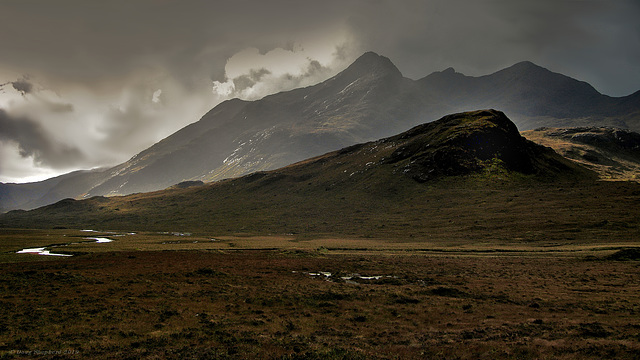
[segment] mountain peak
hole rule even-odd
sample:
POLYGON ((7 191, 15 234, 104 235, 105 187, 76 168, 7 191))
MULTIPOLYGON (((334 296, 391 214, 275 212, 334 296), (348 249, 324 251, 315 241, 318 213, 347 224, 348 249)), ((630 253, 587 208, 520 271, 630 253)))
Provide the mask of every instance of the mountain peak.
POLYGON ((556 77, 553 75, 558 75, 549 70, 530 61, 521 61, 513 65, 486 76, 485 77, 489 76, 496 77, 501 81, 505 81, 505 77, 511 79, 515 77, 528 79, 540 85, 542 82, 547 81, 549 77, 556 77))
POLYGON ((522 61, 515 64, 508 68, 506 69, 511 69, 517 71, 523 72, 540 71, 550 72, 549 70, 534 63, 530 61, 522 61))
POLYGON ((373 74, 379 76, 389 76, 402 77, 400 70, 393 64, 389 58, 377 54, 373 52, 366 52, 353 62, 343 73, 352 74, 358 77, 373 74))

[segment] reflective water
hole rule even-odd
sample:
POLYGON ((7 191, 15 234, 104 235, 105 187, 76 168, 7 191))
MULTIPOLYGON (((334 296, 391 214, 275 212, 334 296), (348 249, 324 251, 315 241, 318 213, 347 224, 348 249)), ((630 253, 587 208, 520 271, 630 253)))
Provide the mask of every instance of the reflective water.
POLYGON ((91 240, 97 240, 94 242, 99 243, 104 243, 113 242, 114 240, 107 238, 100 237, 97 237, 93 238, 86 238, 84 239, 91 240))
MULTIPOLYGON (((15 253, 22 254, 32 254, 54 256, 74 256, 69 254, 63 254, 51 253, 50 250, 47 250, 47 247, 39 247, 41 248, 26 248, 18 251, 15 253)), ((115 241, 109 238, 103 237, 86 237, 85 240, 92 240, 96 243, 109 243, 115 241)), ((80 244, 77 242, 67 244, 59 245, 55 245, 47 246, 50 248, 65 246, 73 244, 80 244)), ((131 232, 130 233, 111 235, 114 236, 118 236, 135 235, 135 233, 131 232)), ((106 233, 101 231, 86 229, 80 231, 84 232, 99 232, 106 233)), ((112 232, 105 232, 108 233, 112 232)))
POLYGON ((56 256, 73 256, 69 254, 62 254, 52 253, 44 247, 40 247, 42 248, 29 248, 21 250, 15 253, 20 253, 35 254, 39 255, 56 256))

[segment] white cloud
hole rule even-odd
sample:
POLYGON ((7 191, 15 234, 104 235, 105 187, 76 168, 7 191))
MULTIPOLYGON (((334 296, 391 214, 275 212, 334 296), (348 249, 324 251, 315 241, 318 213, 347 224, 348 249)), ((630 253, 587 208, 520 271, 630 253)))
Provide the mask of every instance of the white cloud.
POLYGON ((248 47, 236 53, 227 60, 225 67, 225 80, 212 82, 212 92, 220 99, 235 97, 247 100, 255 100, 276 92, 290 90, 298 87, 312 85, 328 78, 347 66, 350 61, 358 55, 354 53, 346 56, 341 49, 348 48, 347 44, 351 41, 347 33, 339 30, 333 30, 333 32, 320 36, 309 36, 300 39, 300 42, 294 42, 263 52, 254 47, 248 47))
POLYGON ((299 76, 303 74, 311 59, 305 55, 304 50, 287 50, 280 48, 273 49, 262 55, 257 48, 247 48, 233 55, 227 62, 225 68, 226 76, 232 79, 247 74, 252 70, 257 70, 264 69, 270 72, 274 76, 281 76, 287 74, 294 76, 299 76))
POLYGON ((153 103, 159 103, 161 101, 160 98, 160 97, 162 93, 162 89, 158 89, 153 93, 152 100, 153 103))
POLYGON ((216 81, 213 82, 213 93, 221 97, 225 98, 230 96, 234 93, 235 89, 235 88, 234 84, 232 80, 229 80, 224 82, 216 81))

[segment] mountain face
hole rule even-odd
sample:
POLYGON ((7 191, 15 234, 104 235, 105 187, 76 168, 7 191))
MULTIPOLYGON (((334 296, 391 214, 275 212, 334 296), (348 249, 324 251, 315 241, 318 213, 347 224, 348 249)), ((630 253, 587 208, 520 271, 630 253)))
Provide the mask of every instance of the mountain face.
POLYGON ((405 207, 413 209, 414 204, 409 199, 424 192, 429 185, 454 182, 466 176, 476 176, 480 182, 484 180, 516 183, 526 177, 527 186, 550 179, 568 179, 575 181, 594 179, 591 173, 560 156, 550 149, 536 144, 522 137, 515 126, 503 113, 493 110, 483 110, 446 116, 437 121, 420 125, 393 137, 351 146, 275 170, 257 172, 238 178, 199 186, 118 197, 95 197, 85 200, 66 199, 54 204, 29 211, 12 211, 0 216, 0 227, 61 226, 74 228, 95 227, 115 229, 158 230, 176 229, 220 231, 220 226, 233 227, 233 222, 249 220, 266 229, 290 218, 325 217, 351 207, 367 209, 386 204, 398 208, 405 207))
POLYGON ((526 61, 487 76, 469 77, 450 69, 432 74, 416 81, 404 77, 388 58, 370 52, 364 54, 345 70, 334 77, 317 85, 276 94, 251 102, 235 99, 221 103, 200 119, 138 154, 126 162, 98 174, 81 175, 83 186, 65 186, 66 180, 28 184, 0 184, 0 212, 18 208, 27 209, 48 204, 63 197, 70 197, 122 195, 163 189, 184 181, 213 181, 276 168, 357 143, 388 136, 449 113, 481 108, 492 108, 504 110, 521 130, 545 126, 607 125, 640 130, 640 92, 621 98, 613 98, 600 94, 588 84, 545 69, 526 61), (76 188, 76 191, 58 192, 55 187, 76 188))
POLYGON ((208 181, 234 177, 252 172, 280 167, 300 160, 362 141, 370 140, 392 132, 399 132, 421 120, 427 107, 414 82, 403 77, 390 60, 368 52, 340 74, 318 85, 269 96, 254 102, 232 100, 221 104, 208 113, 198 122, 188 126, 139 154, 124 164, 111 170, 113 177, 91 190, 88 195, 118 195, 162 189, 184 180, 194 179, 208 181))

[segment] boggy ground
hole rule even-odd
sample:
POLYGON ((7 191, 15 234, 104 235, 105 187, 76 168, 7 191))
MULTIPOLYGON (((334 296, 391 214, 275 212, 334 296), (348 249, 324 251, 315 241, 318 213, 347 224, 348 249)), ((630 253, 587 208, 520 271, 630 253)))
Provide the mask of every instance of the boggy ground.
POLYGON ((52 260, 0 264, 0 359, 55 358, 137 359, 192 358, 225 359, 421 359, 425 358, 462 359, 637 359, 640 355, 640 269, 638 261, 615 261, 605 256, 539 254, 535 256, 373 255, 327 255, 317 251, 163 251, 105 252, 52 260), (379 276, 371 280, 354 276, 379 276))

